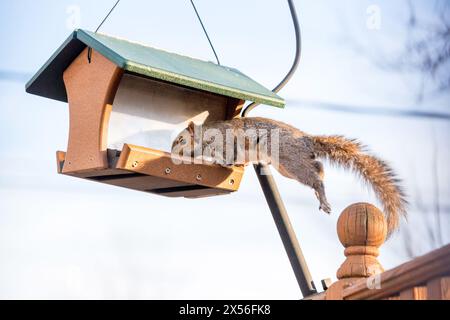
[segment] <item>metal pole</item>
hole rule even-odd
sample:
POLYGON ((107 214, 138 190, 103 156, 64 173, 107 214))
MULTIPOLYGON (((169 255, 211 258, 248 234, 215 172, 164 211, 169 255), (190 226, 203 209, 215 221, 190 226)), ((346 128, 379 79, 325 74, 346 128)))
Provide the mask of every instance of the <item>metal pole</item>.
POLYGON ((263 191, 284 246, 301 291, 304 298, 313 294, 318 293, 316 289, 307 265, 298 241, 290 221, 285 207, 283 203, 274 179, 268 166, 260 164, 255 164, 254 167, 257 176, 263 191))
MULTIPOLYGON (((278 230, 297 280, 299 286, 304 298, 317 293, 316 289, 302 252, 284 205, 275 182, 268 166, 257 164, 254 167, 261 186, 278 230)), ((301 53, 301 34, 297 16, 293 0, 287 0, 293 21, 296 38, 296 49, 295 58, 291 68, 287 74, 283 79, 272 91, 277 92, 284 87, 294 74, 299 64, 301 53)), ((242 117, 246 117, 251 110, 255 108, 258 104, 253 102, 244 109, 242 113, 242 117)))

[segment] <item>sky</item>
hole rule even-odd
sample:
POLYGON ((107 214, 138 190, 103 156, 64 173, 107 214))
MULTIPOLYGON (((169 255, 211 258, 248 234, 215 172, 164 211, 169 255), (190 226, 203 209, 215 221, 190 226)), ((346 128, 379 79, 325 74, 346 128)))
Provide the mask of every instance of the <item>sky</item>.
MULTIPOLYGON (((77 26, 94 31, 114 1, 93 1, 7 0, 0 2, 0 36, 3 42, 0 61, 0 299, 300 299, 301 295, 282 244, 252 168, 247 168, 239 191, 230 195, 196 200, 166 198, 58 175, 56 171, 55 151, 67 149, 68 105, 25 93, 24 85, 77 26)), ((417 101, 419 78, 414 74, 404 74, 381 69, 367 56, 381 52, 390 56, 397 51, 405 36, 404 22, 408 19, 404 1, 368 1, 296 0, 296 5, 302 31, 302 61, 296 74, 280 95, 288 101, 285 110, 261 105, 250 114, 285 121, 310 134, 339 134, 360 139, 376 154, 389 162, 401 178, 411 201, 408 223, 382 247, 379 259, 386 270, 410 259, 404 247, 407 230, 411 233, 416 254, 423 254, 434 246, 425 240, 424 215, 417 206, 419 200, 427 206, 432 206, 436 193, 431 167, 437 163, 441 207, 449 208, 449 121, 445 120, 344 113, 314 108, 313 102, 333 103, 353 106, 448 112, 450 101, 447 93, 417 101), (375 27, 370 19, 374 9, 380 18, 375 27), (365 46, 363 54, 355 44, 365 46)), ((268 88, 274 87, 290 68, 295 48, 293 29, 286 1, 215 1, 197 0, 196 4, 212 39, 222 64, 237 68, 268 88)), ((330 217, 320 212, 313 191, 274 172, 275 177, 316 285, 324 278, 335 278, 336 271, 344 260, 343 249, 336 235, 336 222, 340 212, 354 202, 366 201, 379 205, 370 190, 349 173, 326 164, 325 184, 333 212, 330 217)), ((205 60, 215 60, 189 2, 180 0, 161 1, 123 0, 99 31, 205 60)), ((433 8, 430 1, 413 0, 423 18, 430 19, 433 8)), ((444 228, 449 223, 448 214, 443 219, 444 228)), ((444 234, 446 244, 450 235, 444 234)))

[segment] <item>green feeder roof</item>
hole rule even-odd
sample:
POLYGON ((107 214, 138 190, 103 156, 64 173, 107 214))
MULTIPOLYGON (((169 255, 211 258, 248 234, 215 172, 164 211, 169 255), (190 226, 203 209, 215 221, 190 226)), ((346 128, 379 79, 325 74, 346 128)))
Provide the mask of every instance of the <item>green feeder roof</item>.
POLYGON ((26 92, 61 101, 67 102, 67 96, 63 80, 63 72, 82 51, 88 46, 92 48, 110 60, 118 66, 128 72, 160 80, 217 94, 279 107, 284 107, 285 103, 283 99, 271 91, 267 89, 236 69, 169 52, 120 39, 79 29, 74 31, 62 45, 26 85, 26 92))

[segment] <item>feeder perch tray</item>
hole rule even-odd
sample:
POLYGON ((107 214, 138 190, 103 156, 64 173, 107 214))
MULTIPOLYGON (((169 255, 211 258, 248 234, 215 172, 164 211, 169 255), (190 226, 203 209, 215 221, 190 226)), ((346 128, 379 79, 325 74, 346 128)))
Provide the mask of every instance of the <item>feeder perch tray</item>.
MULTIPOLYGON (((109 167, 105 169, 73 173, 68 173, 67 175, 127 188, 172 197, 196 198, 208 196, 227 194, 238 189, 244 172, 243 168, 236 167, 232 168, 224 168, 209 164, 174 164, 169 153, 142 147, 125 144, 122 151, 114 150, 108 150, 107 154, 109 167)), ((65 158, 65 152, 57 151, 57 158, 58 172, 62 174, 65 158)))

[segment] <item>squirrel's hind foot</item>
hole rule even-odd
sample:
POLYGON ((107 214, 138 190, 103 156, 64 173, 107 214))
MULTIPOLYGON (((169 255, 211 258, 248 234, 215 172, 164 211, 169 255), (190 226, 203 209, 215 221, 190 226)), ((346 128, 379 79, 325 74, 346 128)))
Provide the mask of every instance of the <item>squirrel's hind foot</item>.
POLYGON ((328 214, 331 214, 331 208, 329 204, 327 203, 321 203, 319 209, 320 210, 321 210, 328 214))

